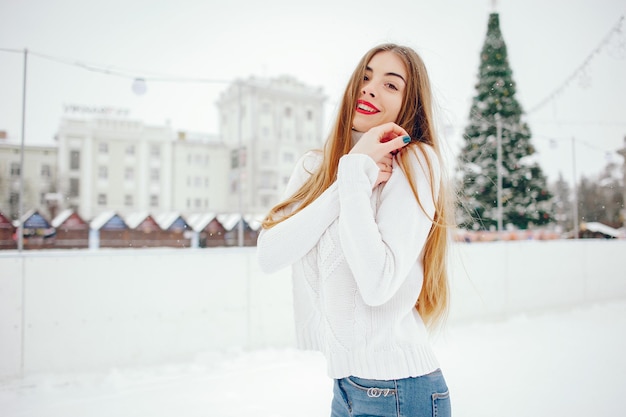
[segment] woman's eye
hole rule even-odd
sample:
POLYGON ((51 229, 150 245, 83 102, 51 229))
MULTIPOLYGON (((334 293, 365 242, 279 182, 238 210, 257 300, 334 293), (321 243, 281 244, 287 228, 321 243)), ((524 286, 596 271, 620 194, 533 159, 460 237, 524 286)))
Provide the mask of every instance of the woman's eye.
POLYGON ((397 91, 398 89, 394 84, 390 83, 386 83, 386 86, 391 89, 397 91))
POLYGON ((366 75, 363 76, 363 81, 368 81, 369 79, 370 78, 366 75))

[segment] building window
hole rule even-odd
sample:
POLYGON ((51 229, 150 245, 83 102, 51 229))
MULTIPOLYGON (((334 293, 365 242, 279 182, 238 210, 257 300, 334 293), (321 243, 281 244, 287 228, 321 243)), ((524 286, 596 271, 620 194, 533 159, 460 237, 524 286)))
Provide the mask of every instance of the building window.
POLYGON ((160 147, 157 145, 151 145, 150 149, 150 153, 151 157, 156 158, 160 157, 160 147))
POLYGON ((78 197, 79 195, 79 179, 77 178, 71 178, 69 182, 70 187, 69 188, 69 196, 72 197, 78 197))
POLYGON ((78 170, 80 167, 80 152, 75 150, 70 152, 70 170, 78 170))
POLYGON ((130 167, 126 167, 125 170, 125 174, 124 174, 126 182, 127 181, 134 181, 134 168, 130 167))
POLYGON ((205 188, 208 188, 209 186, 209 179, 210 178, 206 177, 204 179, 204 184, 205 188))
POLYGON ((291 107, 285 107, 284 114, 286 118, 290 118, 292 114, 292 110, 291 107))
POLYGON ((201 208, 201 204, 202 202, 200 198, 196 198, 195 201, 195 207, 196 209, 200 209, 201 208))
POLYGON ((246 148, 237 148, 239 149, 235 149, 231 150, 231 168, 245 167, 246 165, 247 153, 246 148))
POLYGON ((10 210, 15 213, 18 213, 19 207, 19 193, 15 192, 11 192, 9 195, 9 200, 10 210))
POLYGON ((263 150, 261 156, 261 162, 265 164, 267 164, 271 162, 271 152, 268 150, 263 150))
POLYGON ((160 173, 159 169, 155 168, 151 168, 153 169, 150 169, 150 180, 153 182, 159 182, 160 177, 160 173))
POLYGON ((158 207, 159 205, 159 200, 158 195, 150 195, 150 206, 153 207, 158 207))
POLYGON ((261 173, 260 180, 260 187, 265 188, 273 188, 272 185, 272 175, 269 173, 261 173))
POLYGON ((313 120, 313 111, 311 110, 307 110, 306 115, 307 120, 313 120))
POLYGON ((294 161, 294 154, 289 152, 283 154, 283 162, 288 163, 293 163, 294 161))
POLYGON ((100 166, 98 169, 98 178, 102 180, 107 180, 108 178, 108 168, 105 166, 100 166))
POLYGON ((201 177, 197 176, 195 177, 194 186, 196 187, 200 187, 201 185, 201 177))
POLYGON ((98 152, 101 154, 108 154, 108 143, 102 142, 101 141, 98 145, 98 152))
POLYGON ((134 145, 130 145, 126 147, 126 155, 134 155, 135 153, 135 147, 134 145))
POLYGON ((268 102, 263 102, 261 106, 261 112, 264 114, 269 114, 271 111, 271 104, 268 102))
POLYGON ((133 205, 133 196, 131 195, 125 195, 124 202, 125 206, 130 207, 134 206, 133 205))
POLYGON ((17 162, 12 162, 10 166, 10 173, 11 177, 19 177, 20 175, 20 164, 17 162))
POLYGON ((97 204, 100 206, 106 206, 107 202, 107 198, 106 194, 101 194, 98 194, 97 200, 97 204))
POLYGON ((46 164, 43 164, 41 167, 41 177, 44 178, 50 178, 51 176, 51 170, 50 165, 46 164))

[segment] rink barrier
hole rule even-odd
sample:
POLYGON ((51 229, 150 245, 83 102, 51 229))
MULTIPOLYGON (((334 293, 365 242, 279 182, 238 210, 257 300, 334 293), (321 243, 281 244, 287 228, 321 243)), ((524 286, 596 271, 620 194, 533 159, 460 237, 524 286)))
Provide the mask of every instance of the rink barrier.
MULTIPOLYGON (((258 269, 254 247, 239 248, 54 250, 0 253, 0 378, 45 372, 85 372, 129 366, 141 366, 188 359, 201 352, 294 346, 294 338, 290 271, 286 269, 267 276, 258 269)), ((626 298, 626 240, 554 240, 454 244, 451 253, 451 307, 448 323, 502 319, 510 316, 626 298)))

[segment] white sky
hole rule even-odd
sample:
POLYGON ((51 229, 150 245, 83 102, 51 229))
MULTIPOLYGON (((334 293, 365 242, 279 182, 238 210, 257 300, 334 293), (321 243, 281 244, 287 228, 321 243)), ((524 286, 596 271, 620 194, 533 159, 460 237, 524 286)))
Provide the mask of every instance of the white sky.
MULTIPOLYGON (((0 48, 32 51, 28 63, 25 142, 30 143, 51 143, 66 104, 130 109, 130 117, 161 124, 169 121, 174 129, 218 133, 216 101, 225 84, 187 83, 149 83, 146 95, 138 96, 131 91, 131 79, 89 71, 76 65, 82 63, 147 77, 159 75, 222 80, 288 74, 310 85, 322 87, 328 97, 325 127, 330 125, 330 117, 354 65, 366 50, 381 42, 393 41, 414 47, 427 63, 435 90, 452 152, 457 152, 475 88, 480 54, 492 1, 486 0, 315 1, 304 2, 280 0, 252 1, 183 0, 179 1, 111 0, 104 2, 82 0, 0 0, 0 48), (67 61, 67 65, 37 56, 41 54, 67 61)), ((609 159, 622 161, 614 151, 623 146, 626 133, 626 26, 595 54, 591 54, 626 12, 624 0, 551 0, 502 0, 498 2, 501 26, 518 90, 517 98, 527 112, 557 89, 591 56, 586 67, 556 98, 527 117, 544 172, 554 181, 561 171, 567 180, 573 176, 572 137, 576 146, 576 171, 589 176, 599 172, 609 159)), ((23 54, 0 51, 0 130, 6 130, 12 140, 20 140, 21 129, 23 54)))

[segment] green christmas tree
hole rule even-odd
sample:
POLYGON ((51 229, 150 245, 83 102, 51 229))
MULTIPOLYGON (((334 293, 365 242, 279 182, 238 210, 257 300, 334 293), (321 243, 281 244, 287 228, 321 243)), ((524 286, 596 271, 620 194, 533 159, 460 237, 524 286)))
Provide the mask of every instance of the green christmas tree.
POLYGON ((468 125, 464 133, 464 142, 458 161, 459 177, 463 180, 460 189, 460 201, 457 221, 461 227, 473 230, 494 230, 498 224, 498 136, 501 144, 501 178, 502 224, 505 228, 511 225, 519 229, 526 229, 535 225, 544 225, 553 221, 551 213, 551 194, 548 190, 545 177, 534 156, 536 150, 531 143, 531 134, 528 126, 522 119, 523 110, 515 97, 516 87, 507 57, 507 49, 500 30, 498 13, 492 13, 489 17, 487 34, 482 50, 476 93, 472 103, 468 125))

